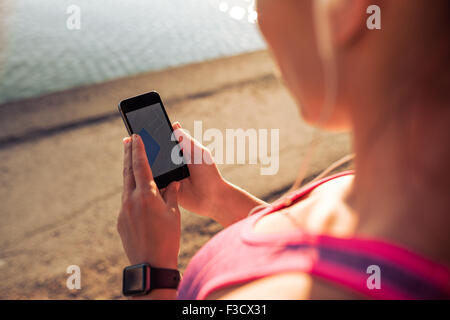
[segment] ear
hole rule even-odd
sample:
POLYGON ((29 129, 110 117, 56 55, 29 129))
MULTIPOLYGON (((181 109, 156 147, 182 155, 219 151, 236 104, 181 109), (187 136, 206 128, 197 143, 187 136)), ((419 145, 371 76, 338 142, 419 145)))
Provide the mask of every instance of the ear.
POLYGON ((332 40, 335 46, 339 47, 348 45, 348 44, 353 42, 365 32, 367 31, 366 24, 366 20, 368 17, 366 11, 368 7, 378 1, 370 0, 329 0, 329 6, 328 10, 329 14, 332 40))

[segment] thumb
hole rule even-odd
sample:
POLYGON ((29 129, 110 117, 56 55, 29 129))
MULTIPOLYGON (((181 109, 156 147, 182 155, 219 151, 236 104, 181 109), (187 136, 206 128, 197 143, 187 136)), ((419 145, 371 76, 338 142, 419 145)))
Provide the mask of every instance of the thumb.
POLYGON ((194 163, 194 154, 195 154, 194 150, 199 149, 203 149, 203 146, 190 135, 186 130, 182 129, 181 125, 177 122, 176 121, 173 125, 174 130, 174 134, 179 143, 180 146, 183 151, 184 156, 188 163, 194 163))
POLYGON ((177 209, 178 205, 177 199, 178 191, 180 186, 180 182, 176 181, 170 184, 166 189, 163 195, 163 198, 166 203, 170 209, 177 209))
POLYGON ((181 129, 182 128, 180 122, 177 121, 172 124, 173 130, 181 129))

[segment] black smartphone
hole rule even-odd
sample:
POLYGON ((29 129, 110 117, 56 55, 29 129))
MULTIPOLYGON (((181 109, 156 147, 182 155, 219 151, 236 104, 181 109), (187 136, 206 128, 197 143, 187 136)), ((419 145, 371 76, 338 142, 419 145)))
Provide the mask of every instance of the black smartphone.
POLYGON ((134 133, 140 135, 144 143, 148 160, 157 186, 161 189, 167 186, 172 182, 181 180, 189 176, 189 170, 182 156, 182 152, 178 142, 172 140, 173 129, 160 97, 158 93, 154 91, 120 101, 119 110, 128 132, 130 135, 134 133))

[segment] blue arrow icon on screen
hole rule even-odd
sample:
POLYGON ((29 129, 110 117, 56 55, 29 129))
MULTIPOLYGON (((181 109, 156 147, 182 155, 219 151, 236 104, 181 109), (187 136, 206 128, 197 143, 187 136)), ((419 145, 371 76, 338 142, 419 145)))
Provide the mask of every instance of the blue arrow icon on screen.
POLYGON ((142 139, 144 143, 147 156, 150 166, 152 166, 153 165, 160 150, 160 146, 145 129, 142 129, 139 133, 139 134, 142 139))

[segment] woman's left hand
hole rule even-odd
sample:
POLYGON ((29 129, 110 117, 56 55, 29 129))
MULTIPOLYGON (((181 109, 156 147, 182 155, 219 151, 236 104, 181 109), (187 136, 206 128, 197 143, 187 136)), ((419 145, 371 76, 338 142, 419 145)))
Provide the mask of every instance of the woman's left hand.
POLYGON ((119 214, 117 228, 121 238, 123 246, 131 264, 149 263, 152 267, 177 269, 180 237, 180 214, 177 201, 177 194, 180 182, 173 182, 164 190, 160 192, 153 178, 142 140, 138 135, 134 134, 131 138, 124 138, 124 167, 123 171, 124 185, 121 210, 119 214))

